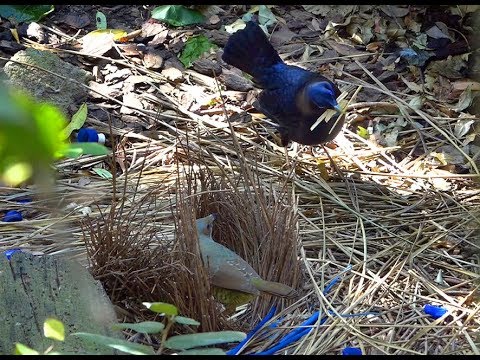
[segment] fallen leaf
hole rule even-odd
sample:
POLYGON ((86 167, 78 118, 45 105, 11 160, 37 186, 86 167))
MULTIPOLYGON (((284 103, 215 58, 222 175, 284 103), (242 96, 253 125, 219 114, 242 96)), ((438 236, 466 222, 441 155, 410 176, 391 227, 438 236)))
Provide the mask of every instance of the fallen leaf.
POLYGON ((334 40, 327 40, 328 45, 330 46, 341 55, 345 56, 354 55, 367 54, 371 55, 369 53, 358 50, 354 47, 350 45, 342 44, 341 44, 334 40))
POLYGON ((206 36, 202 35, 197 35, 199 36, 194 36, 189 38, 185 44, 179 59, 186 68, 190 67, 193 63, 197 59, 206 52, 208 52, 211 48, 215 46, 206 36))
POLYGON ((153 19, 164 21, 169 24, 175 26, 184 26, 193 24, 202 23, 205 21, 205 16, 196 10, 190 9, 182 5, 162 5, 153 9, 151 15, 153 19))
POLYGON ((279 46, 289 42, 290 41, 295 37, 297 36, 297 34, 291 31, 287 26, 281 25, 279 30, 274 31, 271 36, 270 38, 270 42, 276 46, 279 46))
POLYGON ((455 108, 453 109, 458 112, 459 112, 467 108, 471 105, 473 99, 472 92, 470 87, 466 87, 468 88, 461 94, 457 104, 455 108))
POLYGON ((459 119, 455 124, 454 129, 454 133, 457 138, 460 138, 467 134, 470 130, 472 125, 474 124, 475 120, 471 119, 459 119))
POLYGON ((274 24, 278 21, 277 20, 275 16, 268 7, 264 5, 260 5, 259 7, 258 16, 258 20, 260 25, 269 26, 274 24))
POLYGON ((422 92, 422 87, 419 85, 413 82, 407 80, 402 76, 400 75, 401 80, 406 84, 408 88, 416 93, 418 93, 422 92))
POLYGON ((443 32, 438 25, 435 25, 429 28, 426 32, 427 35, 435 39, 444 38, 450 39, 452 42, 453 40, 448 34, 448 30, 445 25, 446 24, 441 23, 440 21, 440 24, 442 24, 446 27, 445 28, 443 32), (447 31, 446 33, 444 32, 446 30, 447 31))
POLYGON ((345 17, 352 13, 356 9, 357 5, 301 5, 305 10, 315 15, 320 15, 323 17, 331 17, 338 16, 345 17))
POLYGON ((237 31, 240 30, 244 29, 246 26, 246 22, 241 19, 237 19, 235 22, 229 25, 225 25, 225 31, 231 34, 232 34, 237 31))
POLYGON ((463 80, 458 80, 452 83, 453 88, 452 92, 461 92, 465 91, 469 86, 472 91, 480 91, 480 82, 478 82, 468 79, 461 79, 463 80))
POLYGON ((97 29, 103 30, 107 29, 107 22, 105 14, 99 11, 97 11, 95 19, 96 19, 96 25, 97 29))
MULTIPOLYGON (((433 177, 431 180, 432 185, 438 190, 445 191, 447 191, 451 189, 452 184, 445 179, 440 177, 433 177)), ((451 174, 447 171, 443 171, 441 169, 434 169, 427 174, 428 175, 435 175, 439 176, 439 171, 442 171, 441 175, 449 175, 451 174)))
POLYGON ((214 15, 209 18, 208 22, 213 25, 218 23, 219 21, 220 23, 220 19, 218 15, 214 15))
POLYGON ((402 17, 406 16, 409 12, 409 6, 401 6, 385 5, 381 5, 380 8, 386 15, 393 17, 402 17))
POLYGON ((436 61, 432 62, 428 69, 432 72, 439 74, 447 78, 452 79, 459 79, 464 78, 464 73, 463 75, 464 70, 467 66, 466 62, 461 55, 456 56, 451 56, 444 60, 436 61))
POLYGON ((422 95, 416 95, 418 96, 414 96, 409 102, 409 105, 413 108, 418 110, 421 109, 425 99, 424 98, 422 95))
POLYGON ((162 71, 162 75, 163 75, 169 80, 175 82, 179 82, 183 79, 183 75, 181 71, 179 69, 172 67, 170 67, 163 70, 162 71))
POLYGON ((86 54, 97 56, 101 56, 107 52, 113 47, 115 40, 119 40, 127 35, 126 31, 119 29, 106 29, 104 30, 96 30, 89 33, 82 38, 82 52, 86 54))

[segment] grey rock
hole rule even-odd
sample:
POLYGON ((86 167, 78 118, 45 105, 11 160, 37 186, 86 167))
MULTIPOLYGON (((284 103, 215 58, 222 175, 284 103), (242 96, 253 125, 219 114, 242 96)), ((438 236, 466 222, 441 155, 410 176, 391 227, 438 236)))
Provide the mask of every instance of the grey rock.
POLYGON ((88 89, 82 86, 78 83, 86 84, 91 77, 89 73, 62 60, 56 55, 50 52, 28 48, 25 50, 17 52, 5 66, 4 71, 9 79, 8 83, 14 87, 19 88, 29 93, 40 101, 47 101, 56 105, 66 112, 69 106, 79 102, 86 98, 88 89), (42 68, 51 72, 51 73, 41 70, 42 68), (55 74, 60 75, 61 77, 53 75, 55 74))

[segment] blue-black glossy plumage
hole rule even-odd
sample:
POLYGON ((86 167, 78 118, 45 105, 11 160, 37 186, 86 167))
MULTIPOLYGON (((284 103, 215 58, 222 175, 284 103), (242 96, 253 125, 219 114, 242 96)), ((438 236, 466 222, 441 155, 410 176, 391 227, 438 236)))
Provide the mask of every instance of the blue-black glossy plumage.
POLYGON ((322 144, 331 140, 337 135, 343 125, 343 121, 338 121, 333 129, 337 115, 327 123, 321 122, 312 132, 310 128, 326 109, 338 106, 336 99, 341 93, 335 84, 320 74, 306 70, 296 66, 285 64, 271 44, 262 30, 256 23, 249 21, 244 29, 238 31, 231 35, 224 49, 222 59, 227 63, 251 75, 255 83, 263 89, 254 105, 260 111, 278 123, 283 145, 287 145, 290 140, 303 144, 310 145, 322 144))

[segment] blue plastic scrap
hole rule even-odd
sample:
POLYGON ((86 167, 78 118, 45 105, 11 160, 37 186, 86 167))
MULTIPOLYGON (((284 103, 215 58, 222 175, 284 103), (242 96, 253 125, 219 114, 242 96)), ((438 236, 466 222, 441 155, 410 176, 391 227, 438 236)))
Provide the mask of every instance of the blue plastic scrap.
POLYGON ((342 355, 362 355, 362 352, 360 348, 354 347, 347 347, 342 350, 342 355))
POLYGON ((16 249, 12 249, 4 251, 4 255, 6 256, 7 260, 11 260, 10 259, 13 254, 18 252, 22 252, 22 250, 18 248, 14 248, 16 249))
POLYGON ((437 319, 441 317, 449 311, 441 306, 438 306, 427 304, 424 306, 424 312, 432 317, 432 318, 437 319))
POLYGON ((23 219, 21 212, 15 210, 11 210, 7 212, 6 213, 1 221, 6 222, 15 222, 22 221, 23 219))
POLYGON ((257 326, 248 333, 245 339, 232 349, 226 352, 226 355, 236 355, 236 354, 244 345, 245 344, 262 328, 264 324, 272 318, 276 311, 276 307, 274 305, 271 310, 268 313, 260 322, 257 326))
MULTIPOLYGON (((250 354, 251 355, 271 355, 280 350, 286 347, 309 333, 314 327, 313 325, 319 320, 320 311, 317 311, 301 324, 287 334, 275 345, 264 351, 250 354)), ((275 312, 275 308, 272 308, 265 318, 251 331, 249 332, 244 340, 234 348, 228 351, 226 355, 236 355, 246 343, 249 340, 261 329, 266 322, 272 318, 275 312)), ((349 265, 339 274, 332 279, 324 289, 323 293, 326 294, 339 282, 343 274, 344 274, 352 269, 352 265, 349 265)), ((322 325, 329 318, 326 316, 320 320, 319 324, 322 325)), ((352 314, 349 316, 364 316, 372 313, 363 313, 361 314, 352 314)))

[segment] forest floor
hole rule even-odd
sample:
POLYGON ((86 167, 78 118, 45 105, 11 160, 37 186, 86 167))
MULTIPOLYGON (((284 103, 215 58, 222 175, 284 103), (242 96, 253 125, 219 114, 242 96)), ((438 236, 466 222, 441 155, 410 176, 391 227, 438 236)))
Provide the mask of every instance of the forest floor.
MULTIPOLYGON (((88 264, 122 314, 121 320, 140 321, 151 318, 140 305, 142 301, 174 302, 185 316, 200 320, 202 332, 233 328, 249 331, 276 303, 278 327, 270 327, 252 339, 242 353, 260 352, 271 346, 271 335, 282 336, 318 311, 325 321, 316 323, 313 331, 277 353, 300 354, 340 354, 345 347, 361 347, 363 354, 479 354, 480 307, 479 288, 480 260, 480 171, 479 101, 478 55, 478 7, 470 6, 261 6, 259 22, 267 25, 271 42, 285 62, 319 72, 337 83, 347 102, 346 124, 341 134, 327 146, 288 145, 289 163, 273 123, 251 106, 259 91, 247 77, 221 60, 222 49, 230 35, 226 30, 241 26, 248 12, 257 17, 260 8, 236 5, 198 7, 205 16, 204 23, 178 27, 150 19, 153 6, 60 5, 36 26, 19 25, 20 44, 4 35, 0 43, 2 68, 10 57, 25 47, 49 51, 91 75, 88 94, 66 108, 69 118, 85 102, 89 111, 85 125, 105 134, 114 156, 86 156, 57 162, 58 178, 56 190, 48 200, 35 195, 35 187, 0 188, 0 210, 21 209, 24 220, 17 223, 0 223, 0 246, 4 249, 18 247, 37 253, 64 255, 88 264), (262 295, 228 320, 208 296, 196 302, 203 293, 189 255, 175 256, 178 245, 171 242, 180 236, 189 250, 188 233, 195 219, 212 212, 221 214, 213 236, 239 253, 264 277, 296 286, 301 296, 293 301, 277 300, 262 295), (105 36, 81 39, 96 28, 95 12, 104 12, 109 29, 137 32, 128 41, 114 42, 105 36), (187 39, 202 34, 215 46, 185 65, 187 39), (424 305, 440 305, 449 312, 437 320, 424 312, 424 305), (15 201, 27 197, 33 200, 26 204, 15 201)), ((12 25, 6 21, 0 24, 1 35, 9 31, 12 25)))

